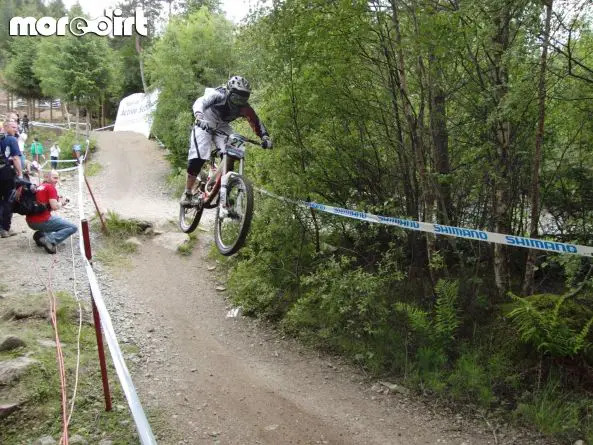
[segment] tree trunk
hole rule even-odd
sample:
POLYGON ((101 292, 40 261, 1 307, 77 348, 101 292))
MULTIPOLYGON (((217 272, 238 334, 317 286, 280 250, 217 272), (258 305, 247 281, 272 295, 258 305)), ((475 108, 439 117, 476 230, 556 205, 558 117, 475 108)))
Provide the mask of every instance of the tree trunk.
MULTIPOLYGON (((379 28, 379 36, 387 69, 387 86, 390 92, 391 104, 394 122, 385 122, 385 131, 390 141, 394 141, 394 151, 397 157, 402 173, 405 210, 405 215, 414 220, 420 220, 417 184, 414 168, 405 147, 402 121, 400 111, 399 97, 400 85, 394 46, 387 33, 383 33, 383 28, 379 28), (395 124, 395 135, 391 136, 393 124, 395 124)), ((414 231, 406 231, 407 251, 411 253, 410 261, 412 269, 410 275, 413 276, 412 270, 421 270, 426 263, 426 248, 422 234, 414 231)), ((378 13, 377 19, 380 23, 383 17, 378 13)))
POLYGON ((79 136, 79 128, 80 108, 78 102, 76 105, 76 120, 75 124, 76 128, 75 130, 76 142, 78 142, 79 136))
MULTIPOLYGON (((510 6, 506 4, 494 13, 493 18, 496 28, 495 34, 492 39, 493 47, 491 58, 491 72, 493 76, 494 96, 496 108, 493 112, 497 114, 493 126, 494 140, 496 147, 497 157, 494 186, 494 199, 495 231, 501 233, 510 233, 510 175, 511 157, 510 152, 511 124, 503 113, 504 105, 508 91, 508 68, 504 59, 505 52, 509 47, 510 6)), ((510 275, 508 263, 508 255, 506 246, 499 244, 494 244, 494 271, 496 287, 501 298, 510 286, 510 275)))
POLYGON ((101 100, 100 109, 101 107, 100 113, 101 111, 100 120, 100 127, 104 127, 105 125, 105 109, 104 98, 102 95, 101 100))
POLYGON ((50 123, 53 123, 53 100, 51 97, 49 102, 50 106, 50 123))
MULTIPOLYGON (((531 214, 530 223, 530 237, 537 237, 540 212, 540 195, 539 191, 540 169, 545 123, 546 89, 546 81, 547 59, 553 4, 553 0, 545 0, 546 14, 543 46, 541 55, 538 91, 539 113, 535 144, 535 151, 532 168, 532 175, 530 199, 531 214)), ((530 249, 527 256, 525 272, 522 291, 523 295, 530 295, 533 291, 536 256, 536 250, 530 249)))
POLYGON ((65 116, 68 126, 68 130, 70 127, 70 116, 66 102, 62 101, 61 102, 61 106, 62 120, 65 116))
MULTIPOLYGON (((426 169, 424 158, 424 148, 422 138, 420 132, 421 122, 416 117, 411 105, 405 66, 398 12, 396 0, 390 0, 392 11, 392 20, 394 27, 395 38, 397 77, 401 102, 403 105, 404 116, 408 125, 409 136, 413 151, 416 170, 419 174, 418 193, 420 198, 418 202, 423 204, 427 215, 429 215, 432 209, 431 198, 427 190, 426 169)), ((429 252, 430 244, 424 236, 425 243, 416 243, 414 262, 413 266, 417 275, 420 269, 425 269, 429 258, 429 252)))
MULTIPOLYGON (((432 53, 429 57, 429 84, 430 104, 429 108, 431 127, 431 134, 434 147, 434 161, 437 174, 446 175, 450 173, 450 167, 448 147, 448 133, 446 119, 446 97, 441 85, 443 76, 441 70, 435 65, 436 58, 432 53)), ((438 196, 437 202, 438 214, 438 220, 450 225, 453 214, 452 209, 450 185, 446 181, 442 183, 437 180, 435 186, 438 196)))
POLYGON ((138 34, 137 33, 135 37, 136 39, 136 49, 138 54, 139 60, 139 64, 141 77, 144 93, 146 93, 148 89, 147 86, 145 79, 144 71, 143 56, 143 52, 140 43, 140 39, 138 34))
POLYGON ((90 117, 90 111, 87 107, 86 110, 86 117, 85 121, 86 123, 86 127, 85 132, 87 140, 88 139, 90 135, 91 122, 90 117))

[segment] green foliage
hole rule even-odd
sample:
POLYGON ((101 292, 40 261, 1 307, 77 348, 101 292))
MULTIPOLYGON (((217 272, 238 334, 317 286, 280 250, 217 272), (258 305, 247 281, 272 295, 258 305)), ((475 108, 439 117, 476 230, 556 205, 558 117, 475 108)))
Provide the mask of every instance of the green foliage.
POLYGON ((146 70, 152 86, 161 89, 153 127, 153 131, 170 150, 174 165, 180 166, 185 163, 188 147, 188 135, 193 121, 192 104, 204 91, 204 87, 215 87, 222 84, 234 67, 234 40, 232 24, 221 15, 210 13, 207 8, 202 8, 186 17, 173 18, 168 24, 164 34, 155 44, 146 60, 146 70))
POLYGON ((105 221, 109 236, 112 237, 122 238, 137 235, 143 232, 142 224, 136 220, 123 218, 115 212, 110 210, 105 217, 105 221))
POLYGON ((89 108, 97 108, 105 98, 119 94, 121 82, 120 80, 122 68, 119 56, 109 47, 105 38, 95 36, 91 34, 87 34, 81 37, 70 35, 46 38, 39 43, 39 56, 32 61, 35 74, 40 80, 41 89, 46 96, 53 97, 59 97, 68 102, 77 104, 89 108))
MULTIPOLYGON (((133 243, 126 242, 129 238, 141 234, 145 227, 141 222, 133 219, 127 219, 123 218, 115 212, 109 211, 104 219, 107 230, 107 234, 103 233, 99 249, 94 253, 94 257, 106 265, 111 267, 115 270, 123 270, 128 268, 131 264, 129 256, 137 251, 138 247, 133 243)), ((97 217, 93 222, 94 228, 97 232, 101 231, 102 227, 97 217)))
POLYGON ((520 402, 515 411, 516 415, 528 422, 535 425, 541 432, 547 435, 556 435, 570 433, 576 433, 579 429, 581 422, 581 404, 573 399, 572 395, 563 392, 559 380, 550 378, 547 382, 545 386, 526 401, 520 402))
POLYGON ((194 246, 195 246, 198 240, 198 238, 195 232, 189 234, 187 239, 185 242, 178 246, 177 251, 180 255, 186 256, 190 256, 192 254, 194 246))
POLYGON ((85 176, 90 177, 98 175, 103 169, 103 165, 97 162, 92 161, 88 163, 86 163, 85 170, 85 176))
POLYGON ((493 393, 492 377, 503 377, 503 374, 493 375, 486 365, 488 363, 476 350, 463 354, 458 358, 450 375, 448 376, 447 381, 450 386, 450 394, 457 400, 465 402, 476 401, 481 405, 488 406, 495 401, 495 397, 493 393))
MULTIPOLYGON (((3 396, 8 400, 25 400, 18 412, 3 420, 0 430, 0 443, 8 445, 33 443, 42 436, 49 434, 57 438, 62 428, 60 388, 60 374, 57 368, 55 348, 43 347, 37 342, 41 339, 54 340, 54 332, 47 317, 37 319, 25 318, 15 322, 0 319, 0 329, 13 333, 26 342, 25 349, 9 353, 0 351, 0 362, 24 354, 38 362, 28 372, 11 385, 3 386, 3 396)), ((137 440, 133 423, 127 421, 129 414, 127 410, 116 409, 117 405, 125 405, 125 397, 119 385, 111 385, 111 392, 114 408, 111 412, 104 412, 102 401, 103 397, 100 371, 97 365, 96 338, 93 326, 83 321, 80 338, 80 361, 78 369, 78 388, 75 413, 69 426, 70 435, 78 434, 90 443, 97 443, 105 437, 117 443, 132 443, 137 440)), ((72 387, 77 361, 76 347, 79 327, 78 306, 72 296, 62 291, 56 291, 58 306, 57 314, 60 338, 64 348, 64 357, 68 387, 72 387), (71 352, 67 345, 74 345, 71 352)), ((18 300, 25 300, 24 296, 2 299, 2 310, 10 309, 13 304, 23 304, 18 300)), ((110 381, 118 381, 107 353, 107 367, 110 381)), ((39 295, 39 300, 43 308, 48 309, 47 296, 39 295)), ((82 316, 88 318, 90 311, 83 303, 82 316)))
POLYGON ((534 296, 530 298, 523 298, 510 294, 516 307, 507 314, 519 333, 522 341, 534 347, 541 353, 555 358, 566 357, 573 357, 586 351, 592 346, 588 336, 593 320, 593 316, 579 329, 571 328, 571 320, 562 315, 562 310, 567 298, 566 296, 534 296), (554 304, 544 304, 550 302, 554 304))
POLYGON ((236 302, 244 307, 245 311, 271 318, 278 318, 284 315, 301 294, 303 285, 302 281, 313 259, 313 253, 308 234, 303 231, 303 227, 295 220, 294 215, 289 209, 270 200, 264 200, 258 202, 247 244, 239 253, 233 262, 228 284, 229 291, 236 302), (254 280, 255 275, 258 279, 254 280))
POLYGON ((41 94, 40 79, 33 70, 33 63, 37 58, 39 42, 34 39, 26 38, 13 39, 10 46, 10 56, 4 72, 6 80, 11 91, 26 98, 41 98, 41 94))
POLYGON ((444 280, 440 280, 435 287, 436 297, 434 326, 436 335, 441 337, 445 341, 454 341, 456 332, 460 322, 460 318, 458 308, 458 283, 444 280))
POLYGON ((71 130, 67 130, 60 136, 57 142, 61 149, 60 155, 61 159, 74 159, 75 157, 73 150, 73 146, 76 144, 80 144, 84 148, 84 142, 82 137, 80 135, 77 140, 75 131, 71 130))
POLYGON ((171 171, 167 176, 167 183, 171 192, 174 196, 181 196, 185 189, 187 175, 186 170, 180 167, 178 167, 171 170, 171 171))
POLYGON ((430 313, 410 304, 399 302, 395 304, 394 308, 399 312, 406 316, 410 328, 422 337, 425 343, 435 347, 438 350, 445 350, 450 349, 455 338, 456 332, 460 324, 460 317, 458 307, 458 283, 442 280, 440 280, 435 287, 436 299, 432 316, 430 313))
POLYGON ((393 278, 390 274, 372 274, 360 268, 351 268, 354 259, 345 256, 327 258, 315 270, 304 278, 301 296, 290 309, 283 321, 283 326, 291 332, 296 332, 313 341, 318 345, 347 353, 374 372, 379 372, 392 366, 402 367, 405 356, 401 333, 394 325, 394 321, 389 309, 391 297, 386 291, 389 287, 393 278))

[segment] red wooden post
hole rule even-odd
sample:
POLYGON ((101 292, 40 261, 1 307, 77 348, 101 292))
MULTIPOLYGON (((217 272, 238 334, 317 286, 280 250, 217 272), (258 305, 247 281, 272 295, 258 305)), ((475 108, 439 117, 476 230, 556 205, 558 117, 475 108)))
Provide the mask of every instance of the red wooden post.
MULTIPOLYGON (((103 231, 104 234, 108 234, 108 230, 103 217, 94 196, 87 178, 85 174, 84 179, 88 190, 94 204, 101 223, 103 231)), ((90 251, 90 243, 89 245, 89 253, 90 251)), ((86 258, 89 259, 90 262, 90 258, 86 258)))
MULTIPOLYGON (((111 411, 112 407, 105 357, 100 317, 93 298, 91 289, 91 296, 93 315, 98 351, 102 379, 105 401, 105 407, 106 411, 111 411)), ((88 221, 84 218, 81 222, 83 239, 86 259, 90 262, 92 259, 88 221)))

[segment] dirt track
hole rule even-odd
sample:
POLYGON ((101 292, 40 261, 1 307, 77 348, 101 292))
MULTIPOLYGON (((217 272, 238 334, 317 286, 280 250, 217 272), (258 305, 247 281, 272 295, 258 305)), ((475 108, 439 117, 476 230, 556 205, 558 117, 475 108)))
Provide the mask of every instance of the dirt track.
MULTIPOLYGON (((310 351, 268 327, 246 318, 226 318, 228 307, 223 294, 215 290, 217 283, 216 271, 208 271, 215 264, 205 257, 211 243, 209 232, 198 231, 200 239, 191 257, 183 257, 152 240, 146 241, 134 257, 132 269, 114 274, 112 287, 117 288, 120 301, 112 302, 114 323, 123 340, 141 347, 133 377, 141 400, 149 407, 165 413, 179 437, 175 439, 159 436, 159 443, 216 444, 226 445, 339 444, 411 445, 416 444, 495 444, 494 436, 480 415, 436 412, 430 403, 396 394, 382 395, 363 372, 352 368, 339 359, 310 351)), ((96 158, 104 167, 103 174, 92 179, 100 205, 127 216, 154 220, 171 232, 176 230, 165 222, 177 218, 177 203, 165 193, 164 178, 168 168, 156 144, 134 133, 98 133, 99 151, 96 158)), ((499 444, 545 443, 521 439, 511 431, 499 432, 497 438, 499 444)))

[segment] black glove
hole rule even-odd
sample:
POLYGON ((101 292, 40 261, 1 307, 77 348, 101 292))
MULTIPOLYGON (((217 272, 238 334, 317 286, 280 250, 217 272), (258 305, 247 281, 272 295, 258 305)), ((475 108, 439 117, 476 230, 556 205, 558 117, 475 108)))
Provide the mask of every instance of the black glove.
POLYGON ((272 141, 268 135, 262 137, 261 147, 265 149, 271 149, 273 145, 272 141))
POLYGON ((212 128, 207 121, 201 120, 197 120, 196 123, 196 125, 200 128, 205 131, 208 131, 212 129, 212 128))

